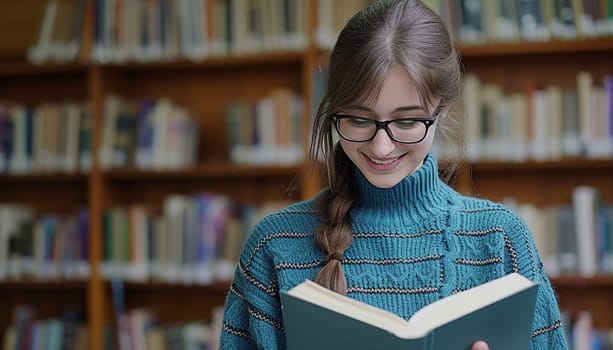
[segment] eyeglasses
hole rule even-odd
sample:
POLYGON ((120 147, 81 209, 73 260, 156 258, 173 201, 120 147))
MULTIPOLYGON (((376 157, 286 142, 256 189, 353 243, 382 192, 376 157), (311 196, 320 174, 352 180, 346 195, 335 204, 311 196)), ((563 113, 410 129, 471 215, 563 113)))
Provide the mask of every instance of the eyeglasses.
POLYGON ((355 142, 366 142, 372 140, 375 136, 379 129, 384 129, 388 136, 395 142, 406 144, 412 144, 421 142, 426 137, 428 130, 435 122, 439 112, 438 107, 431 118, 415 117, 410 117, 384 121, 379 121, 367 118, 353 116, 349 115, 337 114, 332 115, 332 120, 339 135, 345 140, 355 142))

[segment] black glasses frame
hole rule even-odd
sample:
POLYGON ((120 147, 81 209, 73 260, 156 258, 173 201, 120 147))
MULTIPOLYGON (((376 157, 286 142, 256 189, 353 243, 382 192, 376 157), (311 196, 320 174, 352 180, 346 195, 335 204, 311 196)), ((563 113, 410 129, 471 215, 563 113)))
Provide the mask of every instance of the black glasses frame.
POLYGON ((438 107, 431 118, 406 118, 384 121, 380 121, 348 115, 338 114, 336 113, 332 115, 332 120, 338 134, 344 139, 351 142, 367 142, 374 139, 379 129, 383 129, 392 141, 404 144, 415 144, 424 140, 428 133, 429 128, 435 123, 437 117, 440 111, 438 107), (347 119, 350 118, 354 118, 366 120, 375 124, 376 128, 372 136, 365 140, 356 140, 346 137, 340 130, 339 124, 342 119, 347 119), (394 137, 388 127, 388 125, 397 121, 409 121, 420 122, 425 125, 426 129, 421 139, 409 142, 399 140, 394 137))

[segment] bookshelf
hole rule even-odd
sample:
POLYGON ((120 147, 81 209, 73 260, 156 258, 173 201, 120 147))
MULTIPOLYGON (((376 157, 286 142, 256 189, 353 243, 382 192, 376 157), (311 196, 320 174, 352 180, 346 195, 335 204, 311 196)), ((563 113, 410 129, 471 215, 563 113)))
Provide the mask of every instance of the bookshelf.
MULTIPOLYGON (((72 307, 86 310, 90 350, 104 349, 105 325, 116 325, 111 283, 97 269, 104 260, 103 214, 111 206, 143 204, 152 212, 162 212, 165 198, 172 194, 188 195, 204 191, 223 194, 241 204, 258 205, 268 201, 305 199, 319 191, 321 181, 301 162, 289 165, 236 165, 229 160, 230 142, 224 118, 226 105, 237 98, 255 101, 277 87, 289 88, 302 96, 303 142, 307 139, 312 94, 317 87, 312 73, 326 58, 329 48, 318 46, 317 41, 330 42, 317 24, 318 1, 305 1, 306 45, 300 49, 276 49, 263 52, 216 56, 197 61, 181 58, 164 61, 101 63, 89 55, 94 43, 95 1, 87 0, 80 54, 76 62, 35 65, 25 62, 26 50, 35 40, 46 0, 34 0, 26 7, 16 0, 0 2, 0 30, 20 33, 0 38, 0 99, 33 106, 48 102, 60 102, 67 99, 90 102, 93 119, 93 163, 89 171, 59 172, 37 171, 21 175, 0 173, 0 203, 19 203, 32 207, 36 214, 54 213, 70 215, 85 205, 90 211, 89 261, 92 269, 86 281, 0 281, 0 310, 10 310, 19 302, 35 306, 40 317, 53 317, 72 307), (115 94, 132 100, 167 97, 190 110, 197 121, 200 138, 197 162, 185 168, 168 170, 138 170, 131 167, 102 169, 95 151, 102 141, 105 110, 105 96, 115 94), (286 189, 295 185, 298 190, 291 192, 286 189)), ((491 43, 459 46, 466 71, 489 83, 500 85, 506 93, 523 91, 531 80, 565 87, 576 86, 577 71, 586 70, 598 78, 612 73, 613 37, 606 38, 536 42, 491 43)), ((459 175, 457 187, 461 192, 500 201, 510 196, 539 206, 570 203, 574 186, 585 184, 596 186, 607 203, 613 202, 613 184, 610 179, 613 163, 611 159, 565 158, 558 160, 514 162, 482 160, 472 161, 459 175)), ((123 287, 127 309, 149 306, 159 322, 167 323, 199 319, 210 320, 212 307, 222 304, 228 284, 222 281, 207 285, 187 285, 158 282, 126 282, 123 287)), ((585 309, 592 311, 596 328, 613 328, 612 305, 609 296, 613 290, 613 278, 599 275, 595 277, 562 276, 553 279, 562 307, 574 312, 585 309)), ((0 313, 0 331, 10 325, 12 314, 0 313)))
MULTIPOLYGON (((576 88, 578 71, 589 71, 598 82, 606 75, 613 74, 613 66, 608 58, 613 52, 613 40, 609 37, 592 39, 562 40, 552 40, 545 42, 488 43, 461 47, 462 57, 466 72, 478 76, 481 82, 498 85, 504 93, 525 92, 531 84, 541 87, 553 85, 563 88, 576 88)), ((510 197, 520 203, 529 203, 539 207, 572 204, 573 189, 582 185, 594 186, 598 191, 603 202, 609 204, 613 202, 613 189, 611 179, 613 164, 610 158, 587 158, 566 156, 559 159, 537 160, 529 158, 521 162, 484 159, 471 161, 458 180, 458 187, 462 192, 502 202, 510 197)), ((563 274, 551 278, 562 309, 568 311, 573 317, 581 311, 590 310, 594 328, 608 330, 612 328, 610 295, 613 282, 610 275, 598 275, 591 277, 563 274)))
MULTIPOLYGON (((226 105, 237 98, 252 100, 261 98, 274 88, 285 87, 302 94, 308 83, 303 81, 304 71, 309 69, 305 52, 277 51, 271 52, 225 57, 214 57, 198 62, 183 60, 164 62, 97 65, 91 69, 92 101, 101 116, 105 106, 99 105, 106 95, 114 94, 133 100, 149 97, 166 97, 194 112, 198 121, 200 138, 198 163, 185 169, 156 171, 125 169, 93 169, 91 190, 98 208, 92 207, 92 212, 102 212, 111 206, 144 203, 151 212, 162 212, 165 198, 172 194, 189 195, 200 192, 222 194, 241 204, 258 205, 267 201, 296 200, 307 194, 286 192, 287 188, 304 172, 302 165, 236 165, 229 160, 230 142, 224 118, 226 105)), ((155 315, 156 321, 166 324, 196 320, 211 321, 213 307, 223 304, 228 282, 209 285, 188 285, 161 283, 128 283, 123 287, 126 309, 145 307, 155 315)), ((104 277, 90 279, 90 299, 98 302, 90 304, 92 324, 113 324, 118 316, 114 312, 112 288, 104 277)), ((97 254, 101 254, 99 241, 97 254)), ((101 339, 91 345, 101 344, 101 339)))
POLYGON ((585 184, 597 184, 605 202, 611 202, 613 193, 608 177, 613 167, 613 162, 609 160, 562 160, 553 162, 540 162, 530 161, 518 164, 503 162, 478 162, 470 164, 471 180, 475 183, 470 190, 474 195, 480 195, 496 201, 502 201, 507 197, 514 197, 520 202, 532 203, 541 206, 549 204, 562 204, 571 202, 571 189, 577 186, 585 184), (505 181, 511 178, 516 179, 521 176, 521 181, 505 181), (553 179, 555 179, 555 184, 551 185, 553 179))
MULTIPOLYGON (((585 184, 597 187, 606 203, 611 203, 613 197, 610 176, 613 166, 610 160, 564 160, 555 162, 529 162, 520 164, 501 162, 477 162, 470 165, 471 183, 461 177, 458 182, 466 181, 466 193, 468 193, 497 201, 502 201, 511 197, 522 203, 530 203, 539 207, 568 204, 572 202, 572 189, 585 184)), ((597 275, 593 277, 585 277, 577 275, 562 274, 551 279, 561 307, 575 316, 579 311, 589 310, 592 314, 594 327, 598 329, 608 329, 612 327, 610 295, 613 287, 613 279, 611 275, 597 275)))
POLYGON ((579 311, 589 310, 593 318, 594 327, 598 329, 609 329, 613 321, 610 311, 613 307, 610 300, 611 290, 613 283, 611 276, 600 276, 591 278, 569 277, 560 277, 553 280, 560 304, 567 310, 576 315, 579 311))

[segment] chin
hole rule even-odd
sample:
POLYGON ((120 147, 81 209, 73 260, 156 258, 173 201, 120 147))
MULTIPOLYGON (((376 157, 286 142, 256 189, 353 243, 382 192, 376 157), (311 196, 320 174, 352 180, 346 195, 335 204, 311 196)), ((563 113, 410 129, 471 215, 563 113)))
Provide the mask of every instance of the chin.
POLYGON ((378 188, 385 189, 393 187, 397 185, 404 177, 395 177, 387 179, 383 179, 382 180, 381 175, 374 175, 370 176, 367 176, 368 181, 374 186, 378 188))
POLYGON ((421 166, 421 164, 416 164, 404 168, 404 170, 398 169, 397 168, 395 172, 386 174, 371 173, 371 172, 365 174, 365 176, 370 183, 374 186, 383 189, 394 187, 406 178, 416 172, 421 166))

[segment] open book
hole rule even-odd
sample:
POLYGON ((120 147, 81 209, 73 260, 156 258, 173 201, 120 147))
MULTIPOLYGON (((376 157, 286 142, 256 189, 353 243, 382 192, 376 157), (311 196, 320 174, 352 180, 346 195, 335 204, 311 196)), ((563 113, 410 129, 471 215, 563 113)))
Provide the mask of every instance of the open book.
POLYGON ((497 279, 439 300, 420 309, 407 321, 392 313, 336 293, 308 280, 287 291, 280 292, 288 350, 315 349, 351 349, 355 350, 376 349, 434 350, 453 349, 469 349, 471 344, 480 339, 485 340, 492 350, 514 350, 529 349, 538 284, 515 272, 497 279))

